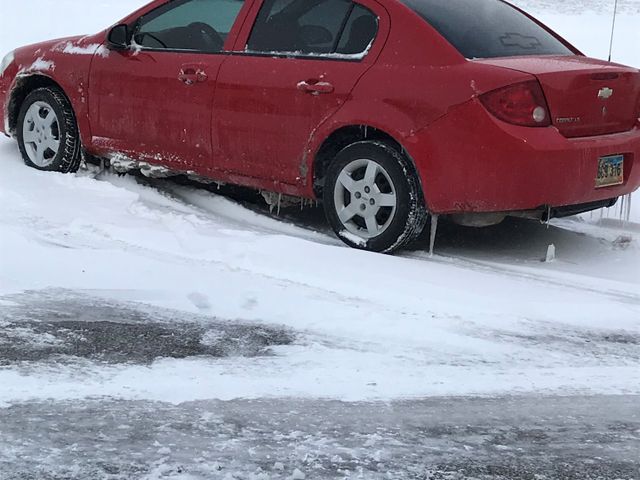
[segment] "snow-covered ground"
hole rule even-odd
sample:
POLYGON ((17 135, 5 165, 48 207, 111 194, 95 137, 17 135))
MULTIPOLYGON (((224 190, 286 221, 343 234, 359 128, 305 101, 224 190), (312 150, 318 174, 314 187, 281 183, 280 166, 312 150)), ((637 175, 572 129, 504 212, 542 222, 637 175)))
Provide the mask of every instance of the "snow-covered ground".
MULTIPOLYGON (((329 233, 317 212, 289 213, 282 219, 206 191, 160 181, 143 185, 131 177, 49 174, 25 168, 13 141, 0 140, 0 367, 0 405, 32 400, 64 400, 100 396, 129 400, 154 400, 177 403, 189 400, 278 397, 326 397, 352 401, 452 395, 640 393, 640 223, 617 223, 618 211, 553 222, 550 226, 516 220, 482 232, 447 226, 441 233, 434 259, 421 249, 393 257, 348 250, 329 233), (200 324, 255 325, 283 330, 292 340, 268 346, 264 355, 198 356, 187 358, 157 358, 147 363, 105 361, 63 354, 16 358, 7 355, 7 346, 23 340, 46 353, 62 339, 36 326, 66 316, 60 304, 75 312, 103 305, 148 305, 147 310, 168 312, 177 324, 195 315, 200 324), (557 259, 549 264, 542 261, 550 244, 557 246, 557 259), (47 310, 47 301, 56 302, 57 309, 47 310)), ((117 20, 142 2, 129 0, 75 1, 34 0, 0 6, 0 51, 31 41, 96 30, 117 20)), ((586 11, 575 12, 568 2, 554 8, 530 1, 522 3, 592 56, 607 56, 610 18, 600 4, 583 2, 586 11)), ((640 66, 639 2, 628 1, 622 5, 613 59, 640 66)), ((631 219, 640 222, 640 211, 635 203, 631 219)))

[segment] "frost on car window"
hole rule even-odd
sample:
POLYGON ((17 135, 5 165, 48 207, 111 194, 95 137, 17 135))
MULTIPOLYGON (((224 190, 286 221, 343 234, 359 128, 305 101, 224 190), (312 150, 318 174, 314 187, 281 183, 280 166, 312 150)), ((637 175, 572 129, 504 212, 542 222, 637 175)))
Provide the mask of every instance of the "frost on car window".
POLYGON ((499 37, 501 43, 506 47, 518 47, 524 49, 535 49, 541 46, 541 42, 537 37, 533 36, 528 36, 522 35, 518 33, 507 33, 504 35, 499 37))
POLYGON ((463 55, 467 58, 486 58, 528 55, 573 55, 572 51, 551 33, 529 17, 510 5, 500 0, 402 0, 430 24, 463 55))

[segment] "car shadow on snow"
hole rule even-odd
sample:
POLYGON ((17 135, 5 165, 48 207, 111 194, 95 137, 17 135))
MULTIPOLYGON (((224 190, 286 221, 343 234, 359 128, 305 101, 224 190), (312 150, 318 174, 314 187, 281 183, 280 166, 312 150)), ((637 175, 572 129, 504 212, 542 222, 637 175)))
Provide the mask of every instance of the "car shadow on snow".
MULTIPOLYGON (((505 221, 498 225, 483 228, 463 227, 448 221, 440 221, 438 226, 435 249, 436 253, 448 256, 458 255, 482 260, 489 259, 518 263, 544 260, 549 246, 553 244, 559 257, 570 262, 607 255, 614 251, 621 252, 635 246, 632 235, 621 235, 614 239, 605 238, 605 232, 607 237, 616 234, 600 230, 596 233, 582 233, 582 227, 589 227, 579 219, 565 219, 546 224, 534 220, 508 217, 505 221)), ((412 248, 412 252, 427 251, 429 242, 429 228, 426 228, 420 239, 412 248)))
POLYGON ((134 304, 119 303, 63 290, 49 290, 2 297, 3 306, 0 310, 0 366, 23 362, 62 361, 80 358, 109 363, 148 364, 160 358, 214 357, 253 357, 271 355, 271 347, 291 344, 295 338, 291 332, 282 328, 238 322, 226 322, 215 318, 134 304))
MULTIPOLYGON (((435 249, 437 254, 454 257, 458 256, 479 260, 490 259, 517 263, 542 261, 546 256, 549 245, 553 244, 562 260, 578 263, 586 257, 605 257, 613 251, 621 251, 635 245, 632 233, 613 239, 606 239, 615 231, 620 232, 622 227, 616 222, 602 222, 600 227, 583 222, 579 217, 557 220, 547 224, 535 220, 509 217, 499 225, 481 228, 459 226, 442 216, 438 224, 435 249)), ((167 179, 156 179, 136 176, 139 183, 171 196, 174 200, 190 204, 189 200, 176 195, 175 186, 201 193, 209 193, 212 197, 221 196, 252 212, 276 221, 270 226, 278 231, 280 223, 292 225, 304 230, 321 234, 313 240, 322 242, 325 236, 331 245, 335 236, 326 220, 322 204, 311 202, 302 205, 288 205, 285 199, 280 209, 277 205, 268 205, 260 193, 252 189, 230 185, 205 184, 180 176, 167 179)), ((430 228, 428 223, 421 237, 407 249, 409 255, 424 254, 429 250, 430 228)), ((289 229, 282 226, 282 233, 296 235, 289 229)))
MULTIPOLYGON (((480 258, 497 256, 519 261, 542 260, 545 256, 548 246, 553 244, 559 252, 577 252, 606 253, 612 249, 624 250, 633 242, 631 235, 623 236, 612 242, 603 238, 583 233, 577 227, 584 223, 578 217, 553 221, 549 224, 535 220, 513 217, 508 217, 501 224, 482 228, 464 227, 449 221, 445 217, 438 222, 436 245, 437 252, 446 255, 462 254, 480 258)), ((292 223, 301 228, 333 236, 320 203, 297 206, 284 206, 280 209, 268 206, 259 193, 250 189, 231 186, 203 185, 183 179, 174 179, 176 183, 211 192, 216 195, 222 195, 252 211, 282 221, 292 223)), ((420 237, 408 250, 413 252, 428 251, 431 227, 428 223, 420 237)), ((620 225, 613 221, 610 226, 619 229, 620 225)), ((151 187, 158 182, 146 179, 151 187)))

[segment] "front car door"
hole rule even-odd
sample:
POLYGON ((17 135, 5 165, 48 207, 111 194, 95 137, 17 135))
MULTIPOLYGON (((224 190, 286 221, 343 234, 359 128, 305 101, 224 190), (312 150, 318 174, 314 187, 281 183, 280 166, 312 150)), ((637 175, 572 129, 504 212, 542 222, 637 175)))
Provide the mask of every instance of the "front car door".
POLYGON ((285 185, 300 185, 306 177, 305 152, 312 132, 343 105, 358 80, 373 63, 384 42, 388 22, 385 10, 374 1, 366 0, 356 3, 351 0, 263 0, 254 6, 238 38, 234 52, 223 65, 219 74, 215 102, 214 134, 213 141, 222 154, 216 165, 229 174, 236 174, 244 178, 243 182, 251 184, 251 178, 269 180, 277 191, 293 191, 285 185))
POLYGON ((121 153, 136 160, 144 160, 180 170, 196 170, 206 175, 211 168, 216 154, 211 145, 211 111, 219 69, 225 58, 224 51, 225 44, 231 45, 235 42, 234 26, 243 16, 244 0, 171 0, 131 21, 132 48, 124 51, 111 51, 96 55, 92 64, 89 95, 91 128, 94 148, 103 153, 121 153))

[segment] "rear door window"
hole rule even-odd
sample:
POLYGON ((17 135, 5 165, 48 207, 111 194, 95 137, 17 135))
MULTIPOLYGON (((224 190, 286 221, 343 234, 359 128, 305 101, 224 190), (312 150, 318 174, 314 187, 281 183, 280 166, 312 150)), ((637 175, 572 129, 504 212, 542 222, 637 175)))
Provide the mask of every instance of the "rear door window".
POLYGON ((467 58, 488 58, 533 55, 573 55, 574 53, 551 33, 527 16, 510 5, 500 0, 402 0, 430 24, 462 54, 467 58))
POLYGON ((364 54, 374 39, 378 28, 378 20, 375 14, 366 8, 349 0, 266 0, 259 13, 248 42, 247 49, 250 52, 276 53, 302 55, 321 56, 360 55, 364 54))
POLYGON ((378 29, 378 20, 374 13, 361 5, 356 4, 353 9, 346 23, 336 51, 338 54, 353 55, 361 54, 367 51, 373 42, 378 29))

